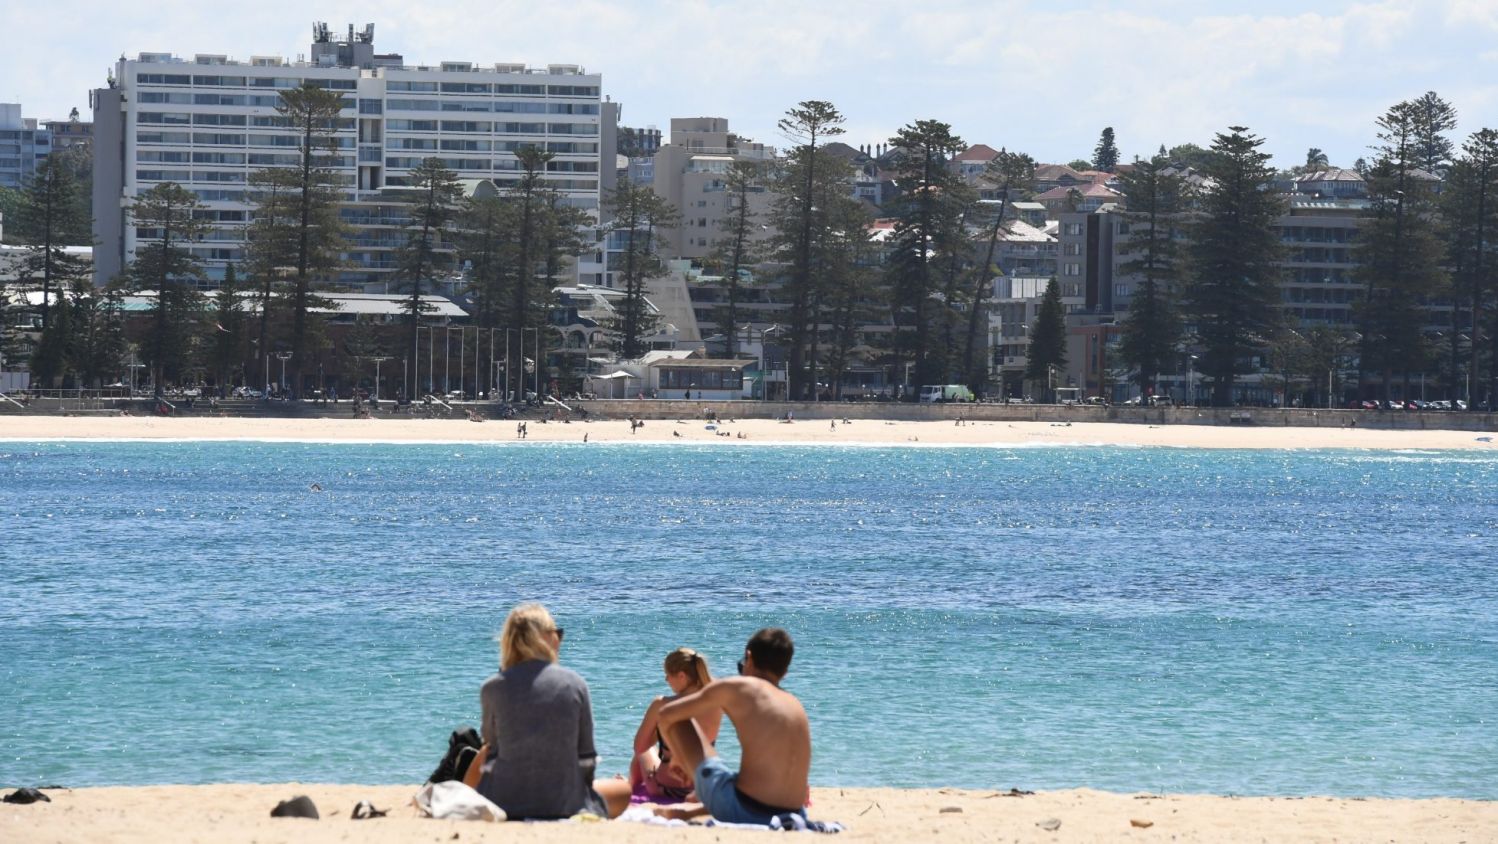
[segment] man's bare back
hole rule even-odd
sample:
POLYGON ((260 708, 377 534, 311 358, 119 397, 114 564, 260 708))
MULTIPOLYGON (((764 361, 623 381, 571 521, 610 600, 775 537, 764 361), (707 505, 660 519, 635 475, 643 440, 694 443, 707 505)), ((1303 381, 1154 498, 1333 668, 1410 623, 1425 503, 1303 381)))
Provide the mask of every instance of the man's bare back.
POLYGON ((778 628, 765 628, 752 637, 740 667, 740 676, 718 680, 661 708, 658 725, 674 757, 694 778, 699 798, 716 819, 733 822, 766 823, 772 816, 786 812, 801 812, 807 798, 811 749, 808 717, 797 698, 779 687, 795 650, 789 634, 778 628), (741 770, 736 774, 728 770, 692 719, 700 715, 722 711, 734 725, 741 747, 741 770))
POLYGON ((808 791, 808 779, 811 755, 809 722, 803 707, 796 697, 765 680, 754 677, 734 677, 716 681, 713 685, 723 685, 721 696, 724 710, 733 724, 742 748, 738 787, 745 794, 769 806, 792 808, 804 806, 808 791))

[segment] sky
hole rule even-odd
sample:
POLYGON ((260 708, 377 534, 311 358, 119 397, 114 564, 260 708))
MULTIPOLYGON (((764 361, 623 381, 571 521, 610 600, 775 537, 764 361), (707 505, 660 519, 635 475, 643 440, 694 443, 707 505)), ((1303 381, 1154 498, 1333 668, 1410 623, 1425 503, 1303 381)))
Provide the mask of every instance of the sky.
POLYGON ((1090 158, 1102 127, 1113 126, 1124 161, 1184 142, 1209 145, 1215 133, 1240 124, 1261 135, 1281 168, 1303 163, 1308 147, 1321 147, 1336 165, 1349 166, 1374 143, 1374 119, 1390 105, 1434 89, 1455 105, 1460 116, 1457 140, 1498 120, 1498 0, 1399 0, 1368 2, 1177 0, 1082 2, 1075 0, 937 0, 846 3, 827 0, 640 0, 636 2, 493 0, 214 3, 159 0, 146 4, 1 0, 8 38, 0 57, 0 102, 21 102, 25 116, 62 120, 74 106, 88 119, 87 90, 101 86, 120 54, 157 53, 297 56, 308 52, 314 19, 328 22, 336 34, 374 22, 376 51, 401 53, 411 65, 456 61, 579 64, 603 77, 603 93, 623 105, 622 125, 669 127, 670 117, 726 116, 733 130, 763 143, 785 146, 775 121, 800 100, 831 101, 846 116, 847 144, 884 143, 901 126, 919 119, 945 120, 964 141, 1023 151, 1046 163, 1090 158))

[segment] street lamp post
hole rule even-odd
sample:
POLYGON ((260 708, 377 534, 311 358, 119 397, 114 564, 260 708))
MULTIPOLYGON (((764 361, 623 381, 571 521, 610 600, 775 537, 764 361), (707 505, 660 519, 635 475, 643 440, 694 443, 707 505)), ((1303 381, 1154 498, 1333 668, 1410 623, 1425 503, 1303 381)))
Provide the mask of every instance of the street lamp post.
POLYGON ((283 394, 287 389, 285 372, 286 368, 286 363, 293 355, 289 352, 277 352, 275 355, 281 364, 281 369, 279 385, 283 394))

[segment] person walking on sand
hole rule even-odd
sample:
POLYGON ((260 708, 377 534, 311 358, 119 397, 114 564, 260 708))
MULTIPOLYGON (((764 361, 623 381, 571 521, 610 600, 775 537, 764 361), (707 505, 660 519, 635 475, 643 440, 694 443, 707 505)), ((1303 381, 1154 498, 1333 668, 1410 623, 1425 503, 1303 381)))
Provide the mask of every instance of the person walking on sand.
POLYGON ((692 772, 695 789, 704 811, 721 822, 768 824, 773 817, 786 814, 805 815, 804 807, 809 794, 808 777, 812 753, 808 718, 799 699, 779 687, 795 654, 791 636, 781 628, 764 628, 750 638, 739 666, 740 676, 717 680, 660 708, 657 724, 674 760, 683 770, 692 772), (723 761, 694 719, 710 719, 717 711, 725 712, 734 726, 742 749, 740 771, 734 774, 723 761))

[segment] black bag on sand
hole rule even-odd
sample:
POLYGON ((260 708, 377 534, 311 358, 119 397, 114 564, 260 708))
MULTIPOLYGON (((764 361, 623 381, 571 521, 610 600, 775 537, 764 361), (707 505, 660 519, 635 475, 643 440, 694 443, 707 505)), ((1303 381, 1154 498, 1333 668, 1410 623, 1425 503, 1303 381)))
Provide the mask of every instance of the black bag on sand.
POLYGON ((282 801, 272 810, 271 817, 283 817, 319 819, 319 814, 312 800, 304 794, 288 800, 282 801))
POLYGON ((440 763, 427 780, 428 784, 454 780, 461 780, 482 746, 482 739, 476 730, 470 727, 465 727, 453 731, 450 736, 448 749, 440 763))
POLYGON ((30 804, 38 802, 51 802, 49 797, 37 789, 28 787, 19 789, 0 798, 4 803, 17 804, 30 804))

